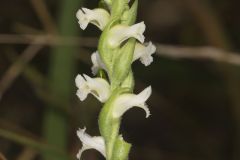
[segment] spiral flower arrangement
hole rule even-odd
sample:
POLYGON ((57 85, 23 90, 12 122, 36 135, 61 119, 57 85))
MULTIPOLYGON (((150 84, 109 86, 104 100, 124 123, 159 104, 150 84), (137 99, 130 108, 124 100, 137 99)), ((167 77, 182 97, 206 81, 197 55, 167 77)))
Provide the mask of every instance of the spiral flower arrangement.
POLYGON ((97 51, 92 54, 91 58, 93 65, 91 69, 94 76, 94 78, 84 74, 77 75, 75 82, 78 89, 76 94, 81 101, 85 100, 90 93, 99 100, 103 105, 98 120, 99 128, 101 136, 91 136, 86 133, 86 128, 80 129, 77 131, 77 135, 82 143, 82 147, 77 154, 77 158, 80 160, 83 151, 90 149, 95 149, 101 153, 107 160, 127 160, 131 146, 131 144, 127 143, 119 132, 122 117, 125 112, 133 107, 138 107, 143 109, 146 113, 146 118, 150 117, 150 112, 146 102, 152 93, 151 86, 147 87, 141 92, 137 94, 133 94, 134 88, 134 75, 131 66, 133 62, 139 59, 146 67, 151 64, 153 60, 152 54, 156 51, 156 47, 150 42, 144 43, 145 38, 143 34, 146 27, 143 21, 135 24, 138 4, 138 0, 136 0, 130 5, 130 0, 101 0, 98 8, 92 10, 85 8, 79 9, 76 15, 81 29, 85 30, 88 25, 92 24, 99 28, 102 32, 99 42, 97 51))

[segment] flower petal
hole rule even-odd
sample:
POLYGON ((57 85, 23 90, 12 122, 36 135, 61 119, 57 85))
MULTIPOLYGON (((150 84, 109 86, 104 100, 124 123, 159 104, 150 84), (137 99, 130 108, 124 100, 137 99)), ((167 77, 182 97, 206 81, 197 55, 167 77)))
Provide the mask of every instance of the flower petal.
POLYGON ((77 17, 79 21, 78 22, 80 26, 81 29, 85 30, 89 23, 91 23, 98 27, 99 29, 103 30, 104 28, 108 22, 110 18, 110 16, 108 12, 106 10, 99 8, 91 10, 86 8, 82 8, 77 11, 76 17, 77 17))
POLYGON ((145 102, 150 96, 152 92, 151 87, 152 86, 149 86, 140 93, 138 95, 132 94, 124 94, 117 97, 114 103, 113 116, 115 118, 119 118, 128 110, 133 107, 139 107, 145 110, 146 114, 146 118, 148 118, 150 116, 150 112, 148 107, 145 102))
POLYGON ((136 61, 134 60, 140 59, 141 63, 142 63, 146 66, 150 65, 153 61, 152 53, 153 55, 156 51, 156 47, 151 43, 153 42, 149 42, 146 46, 139 43, 136 44, 134 54, 133 61, 136 61))
POLYGON ((97 50, 96 52, 94 52, 91 56, 91 58, 93 65, 91 68, 93 75, 96 75, 99 69, 103 69, 106 70, 105 64, 103 63, 99 54, 97 50))
POLYGON ((80 75, 78 75, 75 80, 76 86, 80 89, 78 89, 76 94, 79 98, 81 101, 85 100, 87 96, 90 92, 90 90, 85 79, 80 75))
POLYGON ((77 96, 79 97, 81 101, 85 100, 88 94, 90 93, 97 98, 100 102, 104 102, 109 98, 110 94, 110 86, 108 82, 104 79, 100 78, 92 78, 86 75, 80 76, 82 75, 78 75, 75 80, 76 84, 77 87, 79 88, 77 92, 77 96))
POLYGON ((82 143, 82 147, 79 151, 77 155, 77 158, 80 160, 82 153, 86 150, 91 149, 95 149, 101 153, 104 157, 106 157, 105 144, 103 137, 99 136, 95 137, 97 136, 92 137, 86 133, 85 132, 86 128, 82 129, 80 129, 77 131, 77 135, 81 141, 82 143))
POLYGON ((123 25, 117 25, 113 27, 110 31, 109 35, 110 35, 109 39, 109 43, 112 47, 116 47, 122 45, 120 44, 131 37, 135 38, 142 43, 144 42, 145 38, 143 34, 145 30, 146 26, 145 26, 144 22, 142 22, 131 26, 123 25))

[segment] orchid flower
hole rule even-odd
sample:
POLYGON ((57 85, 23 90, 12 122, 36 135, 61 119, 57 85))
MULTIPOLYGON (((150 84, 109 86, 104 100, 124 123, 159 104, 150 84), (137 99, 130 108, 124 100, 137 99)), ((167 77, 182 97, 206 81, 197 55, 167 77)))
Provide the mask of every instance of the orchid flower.
POLYGON ((91 58, 93 65, 91 68, 93 75, 96 75, 99 69, 103 69, 106 70, 106 67, 104 63, 103 63, 99 54, 97 50, 96 52, 94 52, 91 56, 91 58))
POLYGON ((91 10, 86 8, 82 8, 77 11, 76 17, 77 17, 79 21, 78 22, 80 26, 81 29, 85 30, 89 23, 91 23, 98 27, 102 31, 108 22, 110 18, 110 16, 108 12, 106 10, 99 8, 91 10))
POLYGON ((97 98, 100 102, 104 102, 109 98, 110 94, 110 86, 108 82, 104 79, 100 78, 91 78, 88 76, 84 74, 83 76, 79 75, 76 77, 75 81, 76 85, 78 88, 77 95, 81 101, 85 100, 88 94, 90 93, 97 98))
POLYGON ((143 34, 145 30, 146 26, 145 26, 144 22, 140 22, 140 23, 135 24, 131 26, 123 25, 117 25, 112 28, 109 32, 109 42, 110 46, 115 47, 119 46, 126 40, 132 37, 137 39, 139 42, 143 43, 145 39, 144 35, 143 34))
POLYGON ((95 149, 101 153, 104 157, 106 157, 105 144, 103 137, 99 136, 96 136, 92 137, 86 133, 85 132, 86 128, 82 129, 80 129, 77 131, 77 135, 81 141, 82 143, 82 147, 79 151, 77 155, 77 158, 80 160, 82 153, 86 150, 91 149, 95 149))
POLYGON ((156 51, 156 47, 151 43, 153 42, 150 42, 146 45, 148 46, 143 45, 139 43, 136 43, 135 49, 134 52, 133 61, 138 60, 136 59, 140 59, 141 63, 142 63, 146 66, 150 65, 153 61, 152 53, 153 55, 156 51))
POLYGON ((150 86, 146 88, 140 93, 138 94, 137 95, 128 93, 120 95, 121 96, 117 97, 113 105, 114 106, 113 113, 113 117, 116 118, 120 118, 125 112, 131 108, 136 107, 134 106, 141 108, 145 110, 146 114, 146 118, 148 118, 150 116, 150 112, 148 107, 145 102, 150 96, 152 92, 151 86, 150 86))

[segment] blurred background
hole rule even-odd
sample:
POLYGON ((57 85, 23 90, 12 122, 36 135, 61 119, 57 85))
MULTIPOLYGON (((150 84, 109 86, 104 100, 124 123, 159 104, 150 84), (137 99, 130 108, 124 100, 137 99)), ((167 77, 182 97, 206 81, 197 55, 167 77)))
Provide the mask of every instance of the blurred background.
MULTIPOLYGON (((129 160, 240 160, 240 47, 240 30, 239 11, 240 1, 234 0, 140 0, 138 22, 144 21, 147 26, 145 34, 147 40, 151 40, 157 47, 157 52, 154 56, 154 61, 149 67, 145 67, 139 62, 135 62, 133 66, 136 79, 136 94, 150 84, 154 92, 148 102, 152 115, 145 120, 145 113, 139 109, 132 109, 124 115, 121 132, 127 141, 133 144, 129 160)), ((76 11, 81 7, 94 8, 98 5, 98 0, 1 0, 0 13, 0 160, 65 160, 76 159, 75 156, 81 146, 81 142, 76 135, 76 129, 86 127, 89 135, 99 135, 97 120, 101 105, 96 99, 91 96, 81 103, 75 94, 76 90, 74 79, 78 73, 91 75, 91 53, 96 50, 97 38, 101 32, 92 25, 82 32, 75 17, 76 11)), ((91 160, 104 159, 99 153, 93 150, 85 151, 82 159, 91 160)))

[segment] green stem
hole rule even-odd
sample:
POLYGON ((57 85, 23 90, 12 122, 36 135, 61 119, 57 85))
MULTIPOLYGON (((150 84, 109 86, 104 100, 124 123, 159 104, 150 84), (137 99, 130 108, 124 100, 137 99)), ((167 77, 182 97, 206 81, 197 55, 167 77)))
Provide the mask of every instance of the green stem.
MULTIPOLYGON (((111 96, 102 109, 99 116, 99 127, 101 135, 104 137, 106 145, 106 159, 109 160, 113 160, 114 158, 114 153, 116 153, 117 152, 119 148, 116 148, 116 143, 119 142, 118 138, 121 119, 117 118, 117 119, 112 117, 112 115, 114 104, 115 99, 120 95, 126 92, 130 92, 128 88, 117 88, 117 89, 113 91, 111 96)), ((130 146, 126 148, 125 145, 124 146, 125 148, 121 148, 121 150, 130 150, 130 146)), ((123 156, 127 157, 129 152, 125 152, 123 152, 128 154, 126 156, 126 154, 123 156)), ((124 143, 117 143, 119 144, 123 144, 124 143)), ((122 147, 124 145, 119 145, 122 147)), ((122 142, 124 140, 120 141, 122 142)), ((121 159, 124 160, 126 159, 121 159)))
MULTIPOLYGON (((50 73, 49 77, 50 81, 50 86, 51 94, 56 95, 63 104, 69 104, 70 99, 70 95, 72 95, 72 89, 73 79, 75 64, 74 56, 75 50, 74 48, 65 46, 60 46, 52 49, 52 53, 50 57, 50 73)), ((57 107, 46 107, 46 109, 43 121, 43 134, 45 138, 49 144, 58 146, 61 150, 67 150, 67 140, 68 134, 67 136, 68 126, 68 117, 64 114, 55 109, 57 107)), ((76 21, 75 14, 80 4, 84 0, 73 0, 69 1, 62 1, 61 5, 61 9, 59 23, 59 32, 61 36, 71 36, 76 35, 78 30, 78 25, 73 21, 76 21)), ((44 160, 65 160, 65 158, 58 154, 52 154, 46 151, 43 156, 44 160)))

